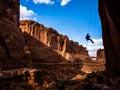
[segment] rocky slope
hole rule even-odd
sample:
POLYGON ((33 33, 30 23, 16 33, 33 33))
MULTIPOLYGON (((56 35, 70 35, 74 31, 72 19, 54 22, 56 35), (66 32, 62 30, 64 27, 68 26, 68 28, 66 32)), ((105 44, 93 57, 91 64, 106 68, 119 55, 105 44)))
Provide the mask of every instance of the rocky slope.
MULTIPOLYGON (((21 27, 23 34, 24 32, 25 41, 26 39, 26 44, 30 47, 36 46, 38 47, 42 47, 37 43, 40 42, 50 48, 57 53, 66 59, 72 61, 79 59, 84 59, 89 57, 88 52, 85 47, 82 47, 84 46, 78 44, 78 42, 75 42, 71 40, 70 41, 68 37, 58 33, 57 31, 51 28, 48 28, 43 25, 33 21, 29 20, 22 20, 24 21, 20 21, 20 29, 21 27), (38 41, 36 43, 35 41, 30 39, 30 37, 32 37, 38 41), (81 58, 84 57, 86 58, 81 58)), ((31 52, 32 54, 32 51, 31 52)))
POLYGON ((88 75, 84 73, 79 73, 78 71, 80 70, 75 70, 69 69, 69 71, 66 67, 66 69, 56 67, 58 68, 56 69, 52 68, 52 70, 50 67, 50 71, 43 69, 35 69, 25 68, 9 70, 2 72, 0 72, 1 75, 0 78, 1 85, 0 83, 1 90, 22 90, 20 89, 29 90, 62 90, 66 89, 71 90, 76 90, 75 88, 77 88, 77 90, 86 90, 90 89, 90 90, 103 90, 101 89, 91 89, 91 88, 102 88, 104 86, 99 84, 104 84, 103 79, 104 81, 104 77, 96 74, 88 75), (90 84, 91 87, 88 88, 89 84, 90 84), (83 78, 85 79, 86 77, 86 80, 83 80, 83 78), (83 88, 86 88, 87 88, 89 89, 85 89, 83 88), (74 73, 69 73, 72 72, 74 73), (7 84, 7 88, 6 86, 7 84), (88 77, 90 78, 87 78, 88 77), (101 83, 100 82, 101 80, 101 83), (97 84, 98 83, 98 86, 97 84))
POLYGON ((106 62, 106 70, 108 77, 114 77, 118 76, 116 77, 120 76, 120 71, 119 73, 120 69, 120 12, 119 14, 120 10, 119 6, 120 4, 120 0, 99 0, 99 12, 102 25, 102 28, 103 42, 105 50, 106 62))
POLYGON ((0 68, 2 69, 6 69, 20 67, 24 67, 28 61, 29 64, 30 57, 30 53, 29 53, 25 50, 24 49, 25 47, 25 43, 22 31, 20 30, 18 26, 19 24, 19 0, 12 0, 4 1, 6 0, 1 0, 0 3, 0 68))

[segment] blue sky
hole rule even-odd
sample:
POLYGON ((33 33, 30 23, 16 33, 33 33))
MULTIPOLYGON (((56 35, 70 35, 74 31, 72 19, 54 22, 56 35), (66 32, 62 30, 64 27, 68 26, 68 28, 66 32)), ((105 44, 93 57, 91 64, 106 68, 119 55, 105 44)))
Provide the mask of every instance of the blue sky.
POLYGON ((30 19, 38 22, 45 25, 47 27, 51 27, 55 29, 60 33, 68 36, 70 40, 72 40, 76 41, 85 46, 89 50, 90 54, 94 54, 97 49, 103 47, 102 45, 102 41, 101 26, 100 19, 98 13, 98 0, 21 0, 20 3, 20 18, 21 20, 26 19, 30 19), (92 44, 89 40, 88 43, 85 39, 85 37, 88 32, 91 36, 91 37, 95 43, 96 44, 92 44))

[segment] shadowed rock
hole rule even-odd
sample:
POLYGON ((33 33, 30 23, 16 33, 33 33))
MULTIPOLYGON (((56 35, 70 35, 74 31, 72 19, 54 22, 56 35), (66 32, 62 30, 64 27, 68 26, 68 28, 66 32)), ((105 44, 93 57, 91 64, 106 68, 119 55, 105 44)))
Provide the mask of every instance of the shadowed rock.
POLYGON ((120 2, 120 0, 99 0, 99 12, 101 20, 102 25, 102 29, 103 41, 105 51, 106 65, 106 70, 108 77, 113 77, 120 76, 120 12, 119 14, 120 10, 119 8, 120 2))
POLYGON ((25 57, 26 54, 24 52, 25 43, 22 31, 20 30, 18 26, 19 26, 19 0, 1 0, 0 3, 0 61, 1 65, 0 67, 3 69, 16 68, 21 67, 25 67, 26 65, 26 60, 29 59, 25 57))

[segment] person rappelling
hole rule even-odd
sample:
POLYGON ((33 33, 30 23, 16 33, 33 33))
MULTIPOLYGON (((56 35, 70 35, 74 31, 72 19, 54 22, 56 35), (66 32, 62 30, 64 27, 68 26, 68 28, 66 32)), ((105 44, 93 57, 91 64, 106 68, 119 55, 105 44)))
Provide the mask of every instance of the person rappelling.
POLYGON ((92 39, 91 39, 89 34, 86 35, 86 40, 88 41, 89 40, 93 43, 94 43, 92 39))

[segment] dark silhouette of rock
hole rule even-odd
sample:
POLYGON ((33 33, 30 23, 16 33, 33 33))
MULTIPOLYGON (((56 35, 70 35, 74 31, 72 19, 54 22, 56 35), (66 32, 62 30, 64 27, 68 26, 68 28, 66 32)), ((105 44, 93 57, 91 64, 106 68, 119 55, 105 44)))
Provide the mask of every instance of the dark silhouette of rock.
POLYGON ((99 0, 99 12, 101 20, 102 26, 102 28, 103 42, 105 50, 106 64, 106 72, 108 76, 109 77, 113 77, 120 76, 120 12, 119 14, 120 10, 119 6, 120 4, 120 0, 99 0))
POLYGON ((0 17, 4 17, 10 21, 14 23, 18 26, 19 26, 19 17, 20 13, 19 10, 20 12, 19 7, 19 2, 20 4, 19 0, 0 0, 0 17))
POLYGON ((21 30, 20 30, 18 26, 19 24, 19 0, 1 0, 0 3, 0 63, 1 63, 0 65, 1 69, 5 69, 21 67, 25 67, 26 65, 27 59, 29 63, 30 58, 29 56, 29 61, 27 57, 26 58, 26 53, 28 56, 28 53, 24 52, 25 43, 23 34, 21 30))

